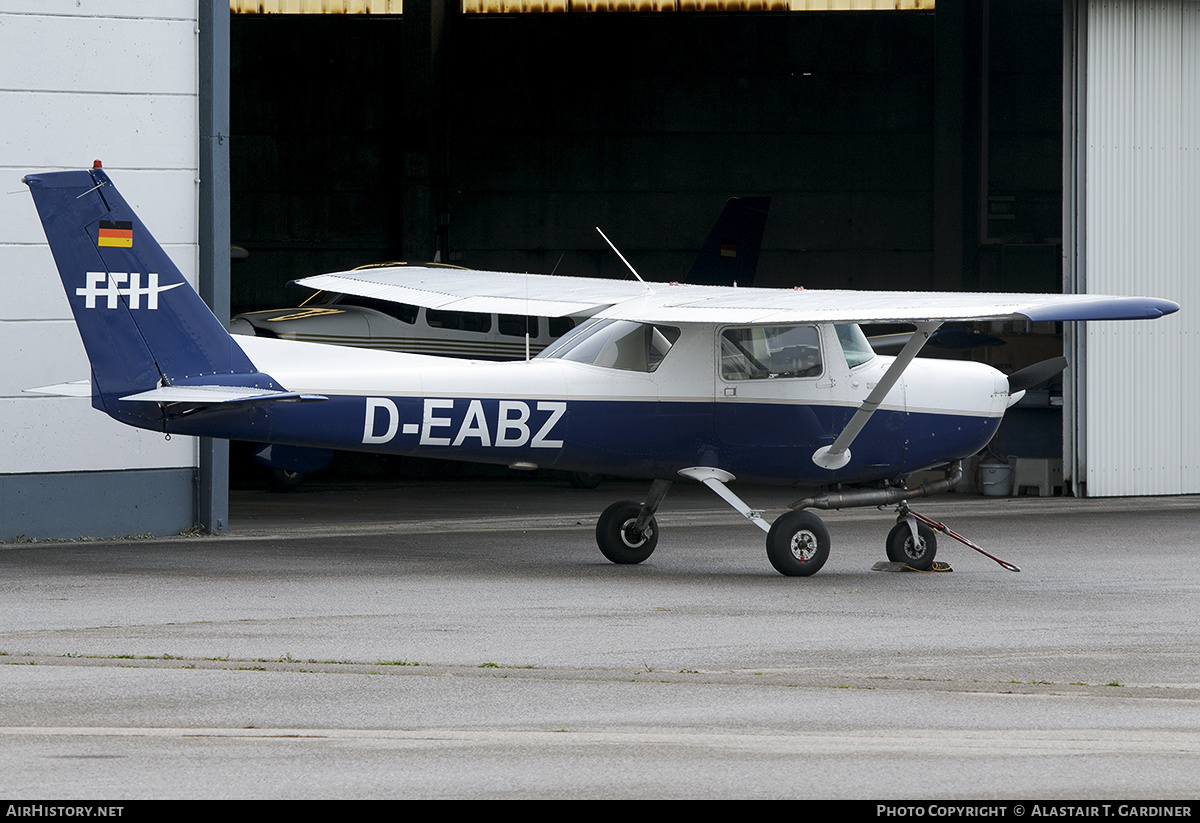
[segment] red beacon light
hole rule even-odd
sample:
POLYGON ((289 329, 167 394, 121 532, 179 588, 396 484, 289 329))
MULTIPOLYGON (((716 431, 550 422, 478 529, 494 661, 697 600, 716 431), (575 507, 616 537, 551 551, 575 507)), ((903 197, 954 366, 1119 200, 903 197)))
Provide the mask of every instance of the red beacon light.
POLYGON ((96 169, 102 169, 102 163, 100 159, 96 159, 93 164, 93 168, 96 169))

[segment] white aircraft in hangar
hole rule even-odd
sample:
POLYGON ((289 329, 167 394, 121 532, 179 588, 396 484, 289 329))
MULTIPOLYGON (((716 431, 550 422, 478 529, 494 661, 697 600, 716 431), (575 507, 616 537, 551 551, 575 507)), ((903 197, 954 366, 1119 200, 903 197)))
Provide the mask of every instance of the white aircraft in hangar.
POLYGON ((897 523, 886 540, 889 558, 918 569, 930 569, 936 550, 934 529, 959 536, 909 509, 907 500, 951 489, 961 472, 961 460, 985 447, 1035 371, 1010 376, 975 362, 914 359, 926 340, 945 322, 1009 319, 1040 321, 1155 319, 1180 308, 1171 301, 1147 297, 788 290, 664 284, 412 267, 330 274, 310 279, 309 285, 433 308, 546 316, 591 315, 588 320, 530 361, 484 362, 229 335, 183 278, 102 169, 30 174, 23 181, 30 187, 91 365, 91 405, 127 425, 170 433, 643 477, 652 483, 644 500, 615 502, 599 516, 595 535, 602 554, 615 563, 639 563, 650 557, 660 537, 655 515, 672 483, 682 478, 703 483, 765 532, 769 562, 783 575, 808 576, 821 569, 830 549, 828 530, 810 508, 897 505, 897 523), (735 480, 814 489, 771 524, 738 497, 730 487, 735 480), (917 331, 894 358, 874 353, 857 323, 913 323, 917 331), (947 477, 906 489, 909 474, 946 465, 947 477))
MULTIPOLYGON (((314 285, 315 292, 297 307, 246 312, 231 318, 230 331, 237 334, 485 360, 527 360, 574 327, 581 318, 568 316, 542 317, 496 312, 466 312, 398 302, 389 298, 377 299, 362 293, 344 293, 314 285)), ((770 197, 730 197, 681 283, 753 286, 770 197)), ((361 270, 382 268, 393 271, 408 264, 394 263, 363 266, 361 270)), ((448 278, 463 267, 434 263, 426 268, 446 268, 448 278)), ((289 285, 310 285, 306 278, 289 285)))

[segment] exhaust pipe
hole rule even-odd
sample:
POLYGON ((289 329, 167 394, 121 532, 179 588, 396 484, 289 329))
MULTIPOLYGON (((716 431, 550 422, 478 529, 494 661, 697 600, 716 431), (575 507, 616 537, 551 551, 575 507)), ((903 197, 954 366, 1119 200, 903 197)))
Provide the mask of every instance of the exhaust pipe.
POLYGON ((944 479, 927 482, 913 489, 896 487, 874 490, 858 490, 826 493, 799 500, 789 506, 793 511, 808 508, 831 509, 893 505, 910 499, 927 497, 947 492, 959 483, 962 477, 962 460, 950 464, 944 479))

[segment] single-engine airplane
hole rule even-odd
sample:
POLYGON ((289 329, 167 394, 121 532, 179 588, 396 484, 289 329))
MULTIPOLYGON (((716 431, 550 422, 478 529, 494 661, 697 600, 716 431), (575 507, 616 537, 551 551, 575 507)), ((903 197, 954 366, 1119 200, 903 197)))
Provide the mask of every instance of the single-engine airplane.
POLYGON ((653 481, 645 500, 615 502, 599 516, 595 535, 602 554, 615 563, 642 563, 660 539, 655 515, 672 483, 681 477, 701 482, 765 532, 769 562, 782 574, 807 577, 822 568, 830 549, 828 530, 810 509, 897 504, 900 513, 886 543, 890 559, 927 570, 937 549, 934 531, 907 509, 907 500, 951 489, 964 459, 984 448, 1027 383, 1044 375, 1007 375, 977 362, 914 359, 926 340, 945 322, 1003 319, 1054 321, 1158 318, 1179 308, 1175 302, 1149 297, 829 291, 741 288, 418 268, 342 272, 307 279, 309 285, 428 307, 547 316, 588 313, 592 317, 530 361, 484 362, 251 337, 233 338, 210 312, 101 169, 28 174, 23 181, 30 187, 91 365, 91 405, 127 425, 170 433, 613 474, 653 481), (840 487, 801 499, 770 524, 728 487, 735 480, 801 487, 840 487), (860 322, 914 324, 917 330, 895 358, 875 354, 858 326, 860 322), (949 465, 947 477, 907 489, 903 481, 915 471, 949 465))

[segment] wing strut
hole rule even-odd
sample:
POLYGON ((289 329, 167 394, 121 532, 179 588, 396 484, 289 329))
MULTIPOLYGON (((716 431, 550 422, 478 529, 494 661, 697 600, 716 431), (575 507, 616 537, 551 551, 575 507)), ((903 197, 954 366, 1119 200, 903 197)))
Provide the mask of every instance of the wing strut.
POLYGON ((853 442, 907 367, 936 330, 942 325, 942 321, 920 321, 915 323, 916 331, 905 345, 877 384, 860 406, 844 429, 830 446, 821 447, 813 455, 812 460, 816 465, 829 470, 839 469, 847 465, 851 458, 849 446, 853 442))

